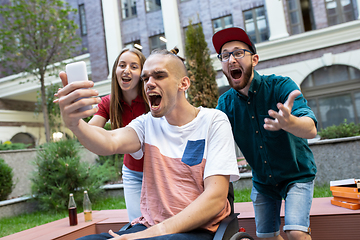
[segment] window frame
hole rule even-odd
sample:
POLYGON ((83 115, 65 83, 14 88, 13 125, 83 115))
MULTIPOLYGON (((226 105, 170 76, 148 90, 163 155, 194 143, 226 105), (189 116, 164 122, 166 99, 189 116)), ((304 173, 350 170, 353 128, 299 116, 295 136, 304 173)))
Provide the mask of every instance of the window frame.
POLYGON ((130 48, 129 46, 131 45, 131 48, 135 48, 136 49, 140 51, 141 53, 142 51, 142 49, 140 49, 134 46, 136 44, 140 44, 138 45, 142 46, 141 43, 141 41, 139 40, 134 40, 136 41, 129 42, 123 45, 125 46, 122 47, 126 48, 130 48))
MULTIPOLYGON (((313 86, 305 87, 302 86, 308 78, 308 77, 321 68, 319 68, 308 75, 301 84, 301 90, 305 98, 309 101, 315 101, 316 109, 313 109, 315 114, 318 121, 318 129, 322 129, 323 127, 322 114, 320 110, 319 100, 330 97, 336 97, 343 96, 349 93, 352 102, 352 106, 354 114, 354 119, 355 123, 360 123, 360 118, 359 113, 357 109, 355 98, 355 94, 360 92, 360 78, 354 79, 349 78, 348 80, 317 86, 313 86)), ((360 69, 347 65, 341 65, 346 67, 346 71, 350 77, 350 67, 360 71, 360 69)))
POLYGON ((79 7, 79 14, 80 28, 81 36, 86 36, 87 34, 87 30, 86 15, 85 6, 84 4, 80 4, 79 7))
POLYGON ((135 1, 133 0, 124 0, 120 0, 121 11, 122 19, 123 20, 129 19, 137 17, 136 0, 135 1), (128 18, 124 13, 124 11, 125 11, 128 10, 129 14, 128 18), (123 3, 125 2, 129 5, 125 8, 123 8, 123 3), (135 14, 132 13, 132 7, 135 7, 135 14), (131 5, 132 1, 134 1, 135 4, 135 6, 133 6, 131 5))
POLYGON ((269 28, 268 19, 266 15, 266 9, 264 5, 245 10, 242 12, 243 16, 244 26, 245 30, 248 34, 250 38, 251 38, 251 36, 246 28, 246 24, 245 13, 251 11, 252 15, 252 18, 254 22, 255 32, 255 40, 253 39, 250 39, 254 42, 252 43, 258 43, 268 41, 270 36, 270 32, 269 28), (266 25, 267 33, 268 37, 266 40, 262 41, 261 40, 261 35, 258 26, 257 22, 258 22, 256 13, 256 9, 260 9, 258 8, 263 8, 266 25))
POLYGON ((149 37, 149 46, 150 54, 153 50, 158 49, 166 49, 166 42, 161 41, 160 38, 160 37, 164 37, 165 39, 165 34, 163 33, 155 35, 149 37), (163 42, 162 43, 164 44, 159 44, 155 47, 152 46, 152 40, 153 38, 157 38, 159 43, 163 42), (161 46, 165 46, 163 47, 161 47, 161 46), (160 46, 159 48, 158 46, 159 46, 160 46))
POLYGON ((294 0, 292 1, 296 2, 296 9, 292 10, 290 10, 289 5, 290 1, 288 0, 286 1, 287 5, 287 9, 289 21, 289 23, 291 34, 298 34, 298 33, 294 33, 293 30, 294 26, 298 26, 300 27, 299 32, 300 33, 304 32, 305 31, 304 28, 303 17, 302 13, 300 0, 294 0), (292 12, 296 12, 298 16, 299 20, 299 23, 294 24, 291 20, 291 13, 294 13, 292 12))
POLYGON ((153 5, 154 3, 154 6, 159 6, 154 2, 157 0, 144 0, 145 2, 145 9, 147 13, 161 10, 161 0, 160 2, 160 6, 158 8, 154 9, 149 9, 148 11, 148 5, 150 1, 153 5))
MULTIPOLYGON (((339 24, 347 22, 346 20, 345 22, 345 15, 344 8, 341 4, 341 0, 324 0, 325 8, 327 19, 328 26, 338 25, 339 24), (336 2, 336 13, 338 14, 332 15, 330 16, 329 13, 327 6, 328 2, 336 2), (329 16, 330 17, 332 17, 332 16, 336 16, 339 21, 339 22, 332 24, 330 24, 329 16)), ((351 21, 356 20, 354 4, 353 0, 348 0, 350 1, 352 17, 352 20, 348 20, 351 21)))
POLYGON ((234 27, 234 23, 232 15, 231 14, 229 15, 224 16, 214 19, 212 19, 212 24, 213 34, 214 34, 218 31, 225 29, 225 28, 234 27), (221 20, 221 29, 216 30, 215 31, 214 22, 218 20, 221 20), (230 17, 231 21, 231 26, 226 26, 225 23, 225 18, 228 18, 226 17, 230 17))

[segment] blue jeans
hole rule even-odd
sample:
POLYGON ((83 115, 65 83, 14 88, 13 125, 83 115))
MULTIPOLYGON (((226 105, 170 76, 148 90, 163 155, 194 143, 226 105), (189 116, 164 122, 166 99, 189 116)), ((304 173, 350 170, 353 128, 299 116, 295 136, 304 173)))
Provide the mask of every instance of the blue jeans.
MULTIPOLYGON (((285 224, 282 231, 295 230, 306 232, 310 232, 309 225, 310 227, 310 210, 313 197, 314 181, 304 183, 295 183, 290 185, 285 199, 285 224)), ((267 196, 260 193, 253 187, 252 189, 251 198, 253 202, 255 215, 256 231, 256 235, 260 238, 268 238, 280 235, 280 211, 282 200, 275 200, 267 196)))
MULTIPOLYGON (((147 238, 145 239, 158 240, 190 240, 188 239, 195 240, 212 240, 215 234, 205 230, 193 230, 193 231, 185 233, 181 233, 165 235, 156 237, 147 238)), ((103 233, 99 234, 94 234, 79 238, 78 240, 100 240, 112 238, 111 234, 106 233, 103 233)), ((136 224, 131 228, 127 230, 119 232, 115 232, 115 233, 120 235, 137 232, 142 231, 146 229, 146 226, 145 226, 141 224, 136 224)))
POLYGON ((126 206, 129 219, 130 222, 136 218, 140 217, 141 216, 140 205, 140 201, 142 185, 143 172, 134 171, 129 169, 124 165, 123 166, 122 171, 123 177, 122 175, 123 180, 124 192, 126 206))

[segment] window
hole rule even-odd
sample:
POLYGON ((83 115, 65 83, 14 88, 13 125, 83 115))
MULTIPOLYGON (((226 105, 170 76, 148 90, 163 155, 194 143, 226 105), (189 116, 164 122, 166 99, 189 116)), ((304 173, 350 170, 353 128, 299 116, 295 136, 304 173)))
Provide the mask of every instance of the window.
POLYGON ((122 18, 123 19, 125 19, 137 16, 136 4, 136 0, 121 0, 122 18))
POLYGON ((146 2, 146 11, 149 12, 159 10, 161 9, 161 0, 145 0, 146 2))
POLYGON ((314 20, 312 11, 311 2, 310 0, 287 0, 288 13, 289 17, 291 32, 292 34, 296 34, 301 33, 305 31, 309 31, 315 29, 314 20))
POLYGON ((318 129, 322 129, 334 125, 338 125, 344 122, 344 118, 349 123, 353 122, 356 123, 360 123, 360 70, 349 66, 341 65, 333 65, 335 66, 321 68, 313 72, 305 79, 301 85, 302 92, 307 100, 309 105, 313 110, 318 121, 318 129))
POLYGON ((82 5, 79 5, 79 9, 80 23, 81 36, 83 36, 87 35, 87 29, 85 13, 85 9, 84 4, 80 4, 82 5))
POLYGON ((26 148, 34 148, 35 146, 35 140, 33 136, 31 134, 22 132, 14 135, 10 140, 13 143, 19 143, 28 144, 30 145, 26 148))
POLYGON ((352 0, 325 0, 327 13, 328 23, 329 27, 330 26, 350 21, 355 20, 355 16, 353 3, 352 0))
POLYGON ((213 33, 217 32, 218 31, 226 28, 233 27, 233 22, 231 14, 230 16, 226 16, 221 18, 216 19, 212 21, 213 29, 213 33))
POLYGON ((255 43, 266 41, 269 39, 269 31, 265 14, 265 8, 263 7, 258 7, 260 8, 256 8, 248 10, 243 12, 244 16, 245 24, 245 28, 251 40, 255 43))
POLYGON ((150 37, 150 52, 151 52, 155 49, 166 49, 166 45, 165 38, 164 34, 159 34, 161 35, 155 35, 157 36, 150 37))
POLYGON ((142 51, 142 47, 143 48, 140 43, 140 40, 138 40, 125 44, 125 46, 123 47, 128 48, 135 48, 139 50, 140 51, 142 51))

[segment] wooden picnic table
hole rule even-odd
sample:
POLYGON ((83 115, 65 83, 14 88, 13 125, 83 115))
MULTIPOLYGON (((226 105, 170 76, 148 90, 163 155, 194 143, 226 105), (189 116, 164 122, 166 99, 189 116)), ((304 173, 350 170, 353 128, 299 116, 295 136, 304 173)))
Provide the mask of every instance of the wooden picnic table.
MULTIPOLYGON (((126 209, 110 210, 93 211, 93 220, 90 222, 85 222, 83 213, 78 213, 78 225, 74 226, 69 226, 69 221, 67 217, 56 221, 45 224, 17 233, 1 238, 0 240, 11 240, 15 239, 20 240, 48 240, 52 239, 61 240, 72 240, 85 235, 106 232, 111 229, 116 231, 129 222, 126 209)), ((332 205, 331 200, 332 196, 327 198, 314 198, 310 214, 310 218, 312 233, 312 239, 317 240, 336 240, 340 239, 349 240, 360 240, 360 229, 359 225, 360 219, 360 210, 352 210, 332 205)), ((245 228, 247 233, 249 233, 254 239, 258 239, 255 233, 255 227, 253 206, 251 202, 235 203, 234 208, 236 213, 241 213, 238 217, 239 226, 245 228)), ((282 227, 284 223, 284 209, 282 206, 281 217, 282 227)), ((281 229, 281 235, 286 239, 286 235, 281 229)))

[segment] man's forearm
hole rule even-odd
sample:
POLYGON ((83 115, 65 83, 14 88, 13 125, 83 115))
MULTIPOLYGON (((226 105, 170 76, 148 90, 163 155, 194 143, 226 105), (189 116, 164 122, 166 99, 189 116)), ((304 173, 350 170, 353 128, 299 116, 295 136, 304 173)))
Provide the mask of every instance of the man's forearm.
POLYGON ((163 222, 163 226, 167 234, 174 233, 183 232, 187 232, 200 227, 207 223, 213 219, 226 207, 227 201, 227 197, 229 182, 229 178, 224 176, 212 176, 213 179, 209 179, 212 181, 208 187, 198 198, 182 211, 178 214, 168 219, 163 222), (211 187, 212 188, 222 188, 222 190, 216 191, 212 191, 211 187))
POLYGON ((205 179, 205 191, 194 201, 179 213, 172 217, 141 232, 138 232, 119 239, 134 239, 151 237, 190 231, 204 225, 213 219, 226 207, 229 182, 229 176, 222 176, 212 176, 205 179))
POLYGON ((92 126, 82 120, 80 120, 78 125, 79 126, 70 128, 70 129, 75 135, 81 144, 86 148, 92 152, 99 155, 110 155, 114 154, 114 148, 111 143, 110 138, 111 134, 104 129, 96 126, 92 126))
POLYGON ((315 125, 314 120, 309 117, 303 116, 305 117, 298 117, 292 116, 293 118, 292 124, 291 124, 282 130, 284 130, 298 137, 309 139, 315 138, 317 134, 317 130, 315 125))

